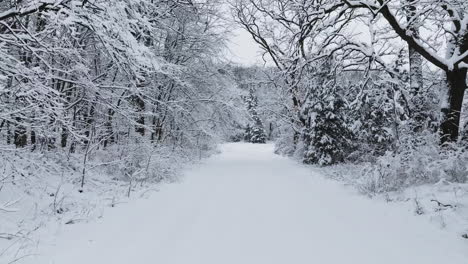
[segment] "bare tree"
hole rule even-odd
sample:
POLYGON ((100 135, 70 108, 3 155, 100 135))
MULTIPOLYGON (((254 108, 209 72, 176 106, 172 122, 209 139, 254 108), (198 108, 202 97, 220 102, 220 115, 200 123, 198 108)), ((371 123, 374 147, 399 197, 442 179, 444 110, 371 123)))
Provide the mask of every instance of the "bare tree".
POLYGON ((336 1, 336 5, 345 5, 354 9, 360 8, 368 10, 375 16, 382 16, 400 38, 407 43, 413 55, 416 52, 437 67, 445 72, 446 80, 446 90, 441 109, 442 115, 442 121, 440 127, 442 143, 457 142, 460 128, 460 117, 466 86, 468 55, 468 9, 466 1, 453 0, 449 1, 418 1, 417 5, 413 2, 387 1, 379 0, 373 1, 351 0, 336 1), (427 28, 433 33, 424 37, 415 31, 416 25, 427 28), (411 19, 405 20, 408 16, 406 12, 409 6, 411 19), (445 56, 441 55, 440 51, 446 49, 445 56))

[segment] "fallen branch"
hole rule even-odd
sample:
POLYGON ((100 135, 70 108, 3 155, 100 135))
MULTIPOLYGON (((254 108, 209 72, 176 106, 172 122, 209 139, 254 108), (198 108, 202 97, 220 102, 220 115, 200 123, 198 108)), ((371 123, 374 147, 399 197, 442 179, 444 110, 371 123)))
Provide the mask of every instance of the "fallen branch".
POLYGON ((20 209, 15 208, 11 208, 11 206, 12 206, 20 201, 18 200, 20 199, 4 203, 3 205, 0 205, 0 211, 9 212, 16 212, 20 209))
POLYGON ((13 238, 17 237, 17 235, 8 233, 0 233, 0 239, 12 240, 13 238))
POLYGON ((439 200, 431 199, 431 202, 436 202, 439 207, 449 208, 453 208, 454 206, 450 204, 444 204, 438 201, 439 200))

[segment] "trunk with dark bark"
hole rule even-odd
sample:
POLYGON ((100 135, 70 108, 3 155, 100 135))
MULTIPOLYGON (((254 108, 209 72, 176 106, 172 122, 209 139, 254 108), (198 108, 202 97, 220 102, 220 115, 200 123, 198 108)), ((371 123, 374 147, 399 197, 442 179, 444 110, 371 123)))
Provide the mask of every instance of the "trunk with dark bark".
POLYGON ((440 124, 441 142, 442 144, 451 142, 455 142, 458 140, 460 127, 460 119, 463 102, 464 94, 466 86, 467 69, 455 69, 455 70, 446 72, 447 92, 447 97, 441 109, 442 115, 441 126, 440 124))
POLYGON ((111 109, 108 109, 107 116, 107 120, 105 125, 106 127, 106 138, 103 143, 103 147, 106 148, 109 144, 113 144, 115 141, 115 137, 112 124, 113 122, 113 116, 115 112, 111 109))
MULTIPOLYGON (((21 148, 26 146, 27 144, 27 136, 26 129, 23 125, 19 125, 19 124, 15 127, 14 134, 14 144, 17 148, 21 148)), ((22 122, 21 118, 17 117, 16 118, 17 123, 21 123, 22 122)))
POLYGON ((145 136, 145 118, 142 112, 144 112, 145 108, 145 103, 141 98, 137 97, 135 97, 135 101, 136 107, 138 112, 141 113, 139 117, 138 117, 136 121, 137 125, 135 127, 135 131, 141 135, 141 136, 145 136))
POLYGON ((64 129, 63 127, 61 135, 61 147, 64 148, 67 146, 68 136, 68 132, 65 127, 64 129))

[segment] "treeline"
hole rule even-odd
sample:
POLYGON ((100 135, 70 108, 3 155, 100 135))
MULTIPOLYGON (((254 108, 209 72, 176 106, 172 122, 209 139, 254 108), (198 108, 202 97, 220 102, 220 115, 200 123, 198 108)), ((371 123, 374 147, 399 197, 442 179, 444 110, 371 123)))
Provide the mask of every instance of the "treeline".
MULTIPOLYGON (((234 118, 231 99, 236 96, 236 87, 229 73, 225 72, 217 59, 224 46, 227 28, 219 10, 220 4, 216 1, 166 0, 118 0, 109 2, 104 0, 87 1, 69 0, 24 0, 20 1, 2 1, 0 8, 0 143, 4 150, 21 149, 36 151, 59 151, 70 154, 79 153, 87 155, 92 151, 106 149, 111 153, 113 146, 133 145, 136 152, 163 146, 187 151, 206 148, 226 131, 226 127, 234 118)), ((128 148, 120 148, 125 155, 131 155, 128 148)))
POLYGON ((271 112, 276 113, 278 137, 277 147, 279 152, 298 157, 305 163, 324 165, 370 162, 370 166, 364 172, 376 181, 374 188, 390 189, 420 182, 433 182, 444 178, 456 181, 465 181, 468 170, 462 163, 468 159, 464 151, 466 144, 466 131, 463 127, 463 106, 468 60, 468 7, 464 1, 350 1, 334 0, 330 1, 236 0, 234 6, 234 14, 239 24, 245 28, 268 56, 275 70, 268 69, 267 74, 272 89, 281 90, 277 104, 270 104, 271 112))

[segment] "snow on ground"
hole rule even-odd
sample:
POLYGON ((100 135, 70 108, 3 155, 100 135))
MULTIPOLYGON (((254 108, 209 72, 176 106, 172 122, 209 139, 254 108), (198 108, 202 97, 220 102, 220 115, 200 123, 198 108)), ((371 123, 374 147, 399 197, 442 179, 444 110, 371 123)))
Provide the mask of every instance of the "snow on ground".
POLYGON ((65 226, 91 222, 103 217, 105 209, 113 207, 147 195, 157 189, 156 181, 175 181, 182 168, 192 163, 196 160, 178 152, 168 151, 160 147, 158 152, 153 153, 151 168, 156 168, 154 173, 150 173, 151 178, 140 181, 134 180, 130 189, 130 182, 122 177, 119 168, 125 166, 125 161, 110 164, 106 159, 116 159, 108 156, 101 155, 89 163, 84 188, 79 187, 82 174, 82 160, 79 155, 68 158, 62 153, 44 153, 24 151, 0 153, 0 199, 0 263, 18 262, 23 259, 37 253, 40 244, 50 244, 65 226))
POLYGON ((290 159, 274 155, 272 145, 254 145, 238 143, 223 145, 221 154, 208 159, 201 165, 186 171, 184 180, 179 183, 163 185, 158 192, 152 194, 146 199, 134 200, 106 210, 105 216, 94 223, 77 223, 73 225, 63 225, 52 243, 43 243, 38 247, 41 254, 22 259, 19 263, 32 264, 76 264, 129 263, 232 264, 316 263, 405 264, 427 264, 436 263, 465 264, 468 258, 467 241, 422 219, 398 204, 369 199, 350 188, 343 187, 340 183, 329 180, 290 159))
MULTIPOLYGON (((0 191, 0 203, 10 203, 9 210, 0 210, 0 263, 5 263, 34 254, 36 245, 55 237, 56 230, 67 224, 92 221, 102 216, 105 207, 124 202, 128 187, 128 182, 106 180, 94 174, 89 176, 82 193, 79 184, 74 184, 72 180, 81 178, 78 173, 70 174, 73 170, 66 168, 64 173, 52 166, 38 166, 38 169, 26 169, 13 173, 20 176, 8 182, 3 182, 0 191)), ((23 169, 25 164, 16 164, 23 169)), ((34 164, 33 160, 29 161, 34 164)))
POLYGON ((321 168, 312 167, 313 172, 322 174, 343 184, 348 185, 357 190, 362 194, 370 197, 374 200, 379 200, 387 203, 391 203, 404 208, 409 212, 432 223, 437 227, 451 233, 455 236, 462 237, 468 240, 468 183, 454 183, 442 180, 434 184, 413 185, 413 186, 396 191, 379 193, 369 191, 368 184, 368 180, 363 175, 363 165, 342 164, 336 166, 321 168))

